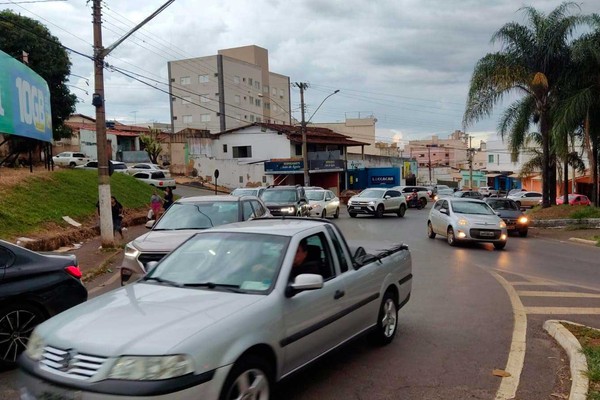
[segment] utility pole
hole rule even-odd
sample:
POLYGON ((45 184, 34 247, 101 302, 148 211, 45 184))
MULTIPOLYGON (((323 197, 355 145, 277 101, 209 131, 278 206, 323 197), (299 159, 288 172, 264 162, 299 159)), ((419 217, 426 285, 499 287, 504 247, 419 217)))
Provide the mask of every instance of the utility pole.
POLYGON ((467 149, 467 153, 469 165, 469 186, 470 190, 473 190, 473 160, 474 150, 471 146, 472 141, 472 137, 470 135, 469 137, 469 148, 467 149))
POLYGON ((431 157, 431 149, 430 145, 427 145, 428 151, 428 160, 429 178, 429 182, 430 184, 433 183, 432 180, 432 174, 431 157))
POLYGON ((109 173, 109 161, 107 148, 106 131, 106 123, 104 97, 104 83, 103 78, 104 60, 106 56, 120 44, 140 28, 170 5, 175 0, 169 0, 156 11, 118 40, 107 48, 104 48, 102 42, 102 23, 101 0, 93 0, 93 25, 94 47, 95 92, 93 95, 92 103, 96 109, 96 134, 98 169, 98 183, 101 241, 103 247, 110 247, 114 246, 114 237, 111 206, 111 195, 109 173))
POLYGON ((303 165, 304 179, 304 186, 310 186, 309 167, 308 162, 307 143, 307 139, 305 114, 304 91, 308 86, 306 83, 294 83, 300 89, 301 107, 301 122, 302 144, 303 165))

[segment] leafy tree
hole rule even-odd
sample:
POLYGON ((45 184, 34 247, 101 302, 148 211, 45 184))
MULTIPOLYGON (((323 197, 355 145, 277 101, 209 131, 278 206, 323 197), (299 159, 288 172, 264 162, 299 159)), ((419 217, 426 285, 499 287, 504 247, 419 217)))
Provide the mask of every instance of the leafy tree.
POLYGON ((531 124, 538 124, 542 142, 543 207, 547 207, 555 203, 556 187, 556 169, 551 132, 553 123, 552 110, 557 101, 567 70, 571 55, 569 41, 574 29, 581 23, 581 17, 570 15, 570 9, 579 7, 574 3, 563 3, 547 15, 531 7, 521 8, 528 22, 524 25, 515 22, 507 23, 493 35, 492 42, 500 41, 504 46, 499 52, 488 54, 480 60, 475 67, 471 80, 464 120, 465 125, 491 115, 494 106, 508 94, 521 94, 521 98, 507 108, 499 124, 499 130, 502 137, 509 135, 509 146, 514 153, 524 146, 531 124))
POLYGON ((149 133, 146 135, 140 135, 139 139, 148 155, 152 163, 158 164, 158 157, 162 151, 162 141, 159 137, 161 130, 149 127, 149 133))
POLYGON ((52 35, 44 25, 33 19, 16 14, 9 10, 2 10, 0 14, 0 49, 15 58, 21 59, 23 50, 28 53, 28 66, 46 80, 50 89, 53 132, 53 136, 55 140, 72 136, 71 130, 62 123, 74 112, 77 97, 71 93, 66 85, 70 74, 71 63, 67 52, 61 45, 58 39, 52 35))

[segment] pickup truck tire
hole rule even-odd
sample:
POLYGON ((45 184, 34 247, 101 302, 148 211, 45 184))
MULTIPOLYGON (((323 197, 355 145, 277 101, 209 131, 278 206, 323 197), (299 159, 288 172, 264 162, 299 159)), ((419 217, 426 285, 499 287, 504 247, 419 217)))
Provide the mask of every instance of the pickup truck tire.
POLYGON ((371 338, 374 344, 379 345, 386 345, 392 342, 397 332, 398 307, 396 298, 392 292, 388 290, 384 295, 382 300, 378 314, 377 323, 375 328, 371 335, 371 338))
POLYGON ((336 211, 333 217, 335 218, 333 219, 337 219, 339 218, 339 214, 340 212, 339 208, 340 207, 336 208, 336 211))
POLYGON ((447 232, 447 243, 451 246, 455 246, 457 245, 455 235, 452 227, 448 227, 447 232))
POLYGON ((404 204, 401 204, 397 213, 398 217, 404 217, 406 210, 406 208, 404 204))
POLYGON ((273 386, 273 376, 272 367, 263 359, 257 356, 250 354, 239 359, 234 365, 227 377, 224 384, 219 397, 220 400, 228 400, 252 398, 259 399, 269 399, 271 396, 271 390, 273 386))
POLYGON ((428 236, 429 238, 434 239, 436 236, 436 234, 433 229, 431 222, 429 221, 427 225, 427 230, 428 236))
POLYGON ((349 214, 351 218, 356 218, 357 214, 355 213, 350 212, 349 214))
POLYGON ((382 218, 384 214, 384 206, 380 204, 381 205, 378 205, 376 210, 375 213, 375 217, 378 218, 382 218))

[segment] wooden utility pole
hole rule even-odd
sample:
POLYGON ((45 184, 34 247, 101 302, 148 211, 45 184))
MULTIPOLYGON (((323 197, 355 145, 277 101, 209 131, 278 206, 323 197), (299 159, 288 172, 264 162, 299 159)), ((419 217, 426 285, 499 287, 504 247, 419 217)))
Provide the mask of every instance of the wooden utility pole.
POLYGON ((305 114, 304 91, 308 86, 306 83, 296 83, 296 86, 300 89, 301 107, 301 122, 302 144, 303 165, 304 181, 304 186, 310 186, 309 169, 308 160, 307 143, 307 139, 305 114))

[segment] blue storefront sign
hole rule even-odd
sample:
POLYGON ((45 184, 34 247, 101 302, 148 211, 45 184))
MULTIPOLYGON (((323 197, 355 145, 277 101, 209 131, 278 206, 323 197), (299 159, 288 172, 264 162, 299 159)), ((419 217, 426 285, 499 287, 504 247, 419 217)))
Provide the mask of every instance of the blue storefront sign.
POLYGON ((336 172, 343 171, 344 167, 344 163, 343 160, 309 160, 309 167, 311 171, 319 171, 328 172, 326 171, 336 172))
POLYGON ((264 163, 265 174, 299 174, 303 173, 303 161, 299 160, 297 161, 270 161, 264 163))
POLYGON ((375 185, 386 184, 394 183, 395 181, 395 177, 393 176, 371 176, 371 184, 375 185))
POLYGON ((52 140, 52 118, 50 106, 50 94, 48 86, 45 80, 28 67, 0 50, 0 133, 12 134, 49 142, 52 140))

